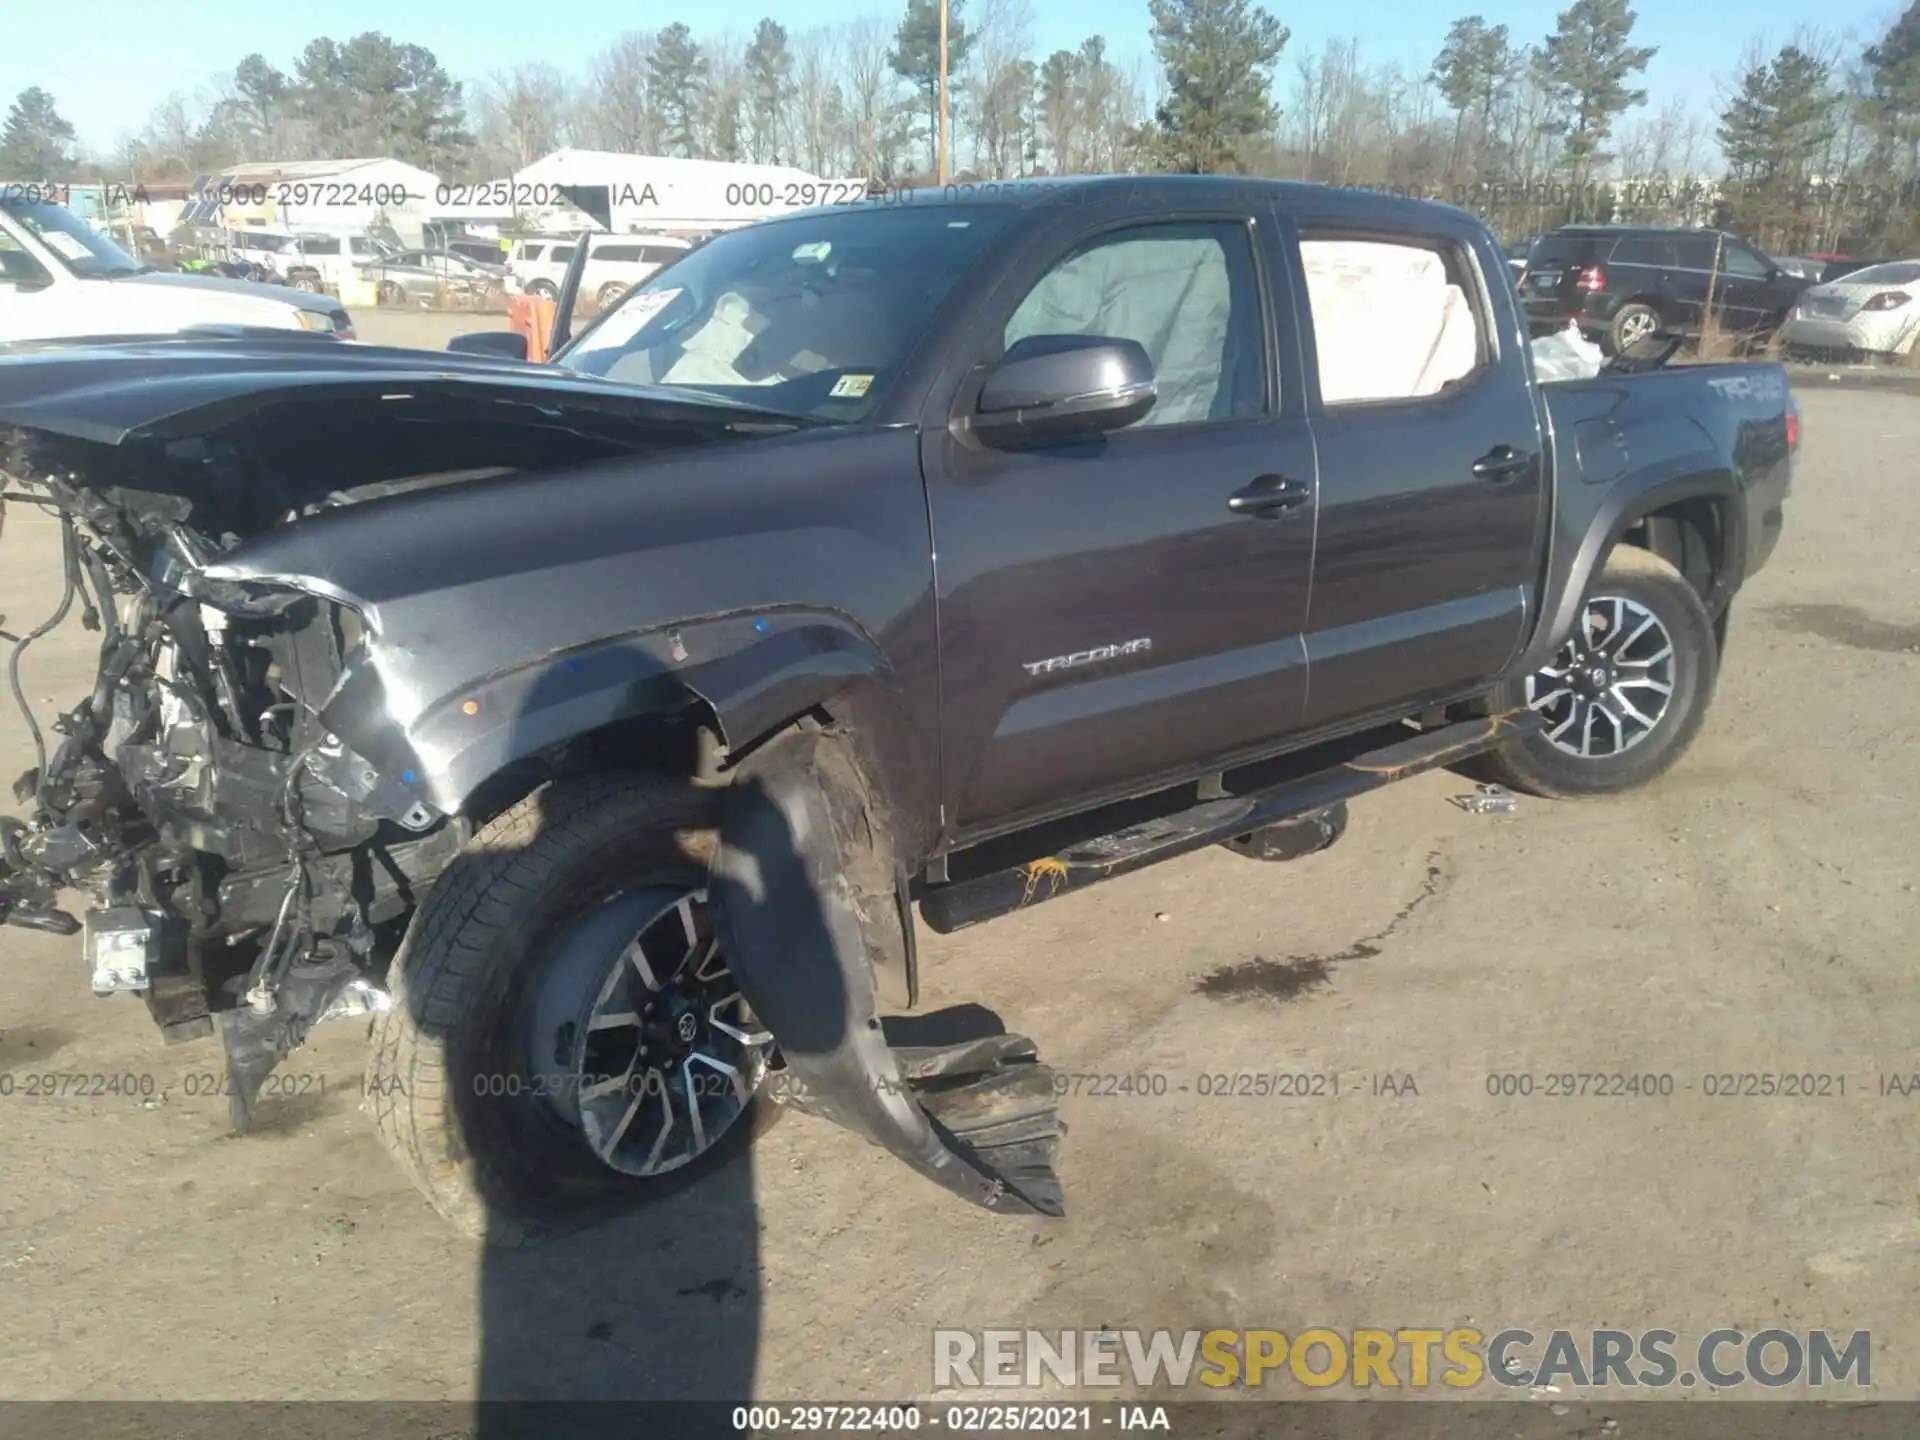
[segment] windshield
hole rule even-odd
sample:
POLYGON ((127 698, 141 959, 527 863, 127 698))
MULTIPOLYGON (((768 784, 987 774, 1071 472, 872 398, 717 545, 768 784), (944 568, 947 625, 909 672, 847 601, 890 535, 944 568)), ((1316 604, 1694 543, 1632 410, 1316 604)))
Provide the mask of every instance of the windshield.
POLYGON ((1875 284, 1896 285, 1909 284, 1920 280, 1920 260, 1877 264, 1850 272, 1843 277, 1847 284, 1875 284))
POLYGON ((149 269, 104 235, 88 225, 65 206, 42 201, 8 198, 0 200, 0 206, 75 275, 84 278, 143 273, 149 269))
POLYGON ((920 208, 873 209, 778 220, 723 233, 639 285, 556 359, 569 368, 612 379, 690 388, 828 422, 853 423, 872 413, 938 307, 1007 218, 1000 207, 943 205, 920 208))

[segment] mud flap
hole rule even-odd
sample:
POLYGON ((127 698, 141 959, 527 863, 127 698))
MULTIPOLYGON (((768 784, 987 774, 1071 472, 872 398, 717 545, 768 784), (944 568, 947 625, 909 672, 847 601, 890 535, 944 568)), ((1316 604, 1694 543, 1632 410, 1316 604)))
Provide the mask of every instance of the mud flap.
POLYGON ((786 1066, 775 1082, 787 1103, 857 1132, 968 1201, 999 1213, 1061 1215, 1065 1206, 1054 1166, 1061 1134, 1053 1072, 1038 1060, 1033 1042, 1017 1035, 993 1035, 944 1046, 890 1048, 877 1008, 874 972, 903 943, 896 871, 885 822, 843 735, 802 729, 782 736, 751 756, 727 794, 710 888, 722 948, 749 1006, 774 1037, 786 1066))

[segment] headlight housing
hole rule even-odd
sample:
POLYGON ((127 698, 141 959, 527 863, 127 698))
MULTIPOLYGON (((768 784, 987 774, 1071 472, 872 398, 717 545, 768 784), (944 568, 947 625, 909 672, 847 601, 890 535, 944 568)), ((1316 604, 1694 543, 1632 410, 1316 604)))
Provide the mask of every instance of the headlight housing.
POLYGON ((314 332, 330 334, 334 333, 335 328, 331 315, 311 310, 302 309, 295 312, 298 322, 303 329, 314 332))

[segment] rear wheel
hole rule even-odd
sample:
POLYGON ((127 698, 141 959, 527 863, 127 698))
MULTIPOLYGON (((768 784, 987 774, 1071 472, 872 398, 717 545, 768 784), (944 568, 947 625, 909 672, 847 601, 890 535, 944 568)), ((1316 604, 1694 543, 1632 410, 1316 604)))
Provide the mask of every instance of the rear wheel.
POLYGON ((1641 302, 1630 302, 1617 312, 1602 337, 1603 346, 1610 357, 1630 356, 1655 336, 1661 325, 1661 317, 1653 307, 1641 302))
POLYGON ((377 297, 379 305, 397 306, 403 303, 405 297, 399 284, 389 279, 379 282, 377 297))
POLYGON ((367 1084, 379 1136, 434 1207, 460 1230, 498 1245, 522 1245, 619 1204, 656 1198, 738 1154, 778 1111, 761 1094, 773 1053, 772 1038, 749 1012, 719 948, 706 893, 717 791, 662 777, 627 774, 554 783, 487 825, 435 885, 410 925, 390 978, 394 1004, 377 1022, 367 1084))
POLYGON ((552 300, 557 298, 557 289, 549 282, 542 280, 537 280, 528 285, 526 293, 535 298, 541 299, 552 300))
POLYGON ((625 294, 629 287, 618 282, 609 282, 601 287, 596 296, 596 308, 600 310, 608 309, 619 301, 625 294))
POLYGON ((1616 547, 1590 591, 1573 634, 1548 667, 1523 680, 1504 683, 1494 698, 1498 710, 1528 708, 1543 717, 1545 731, 1506 745, 1487 757, 1485 767, 1512 787, 1545 796, 1570 797, 1615 793, 1643 785, 1668 769, 1691 744, 1705 718, 1716 681, 1719 655, 1714 625, 1696 591, 1672 565, 1648 551, 1625 545, 1616 547))

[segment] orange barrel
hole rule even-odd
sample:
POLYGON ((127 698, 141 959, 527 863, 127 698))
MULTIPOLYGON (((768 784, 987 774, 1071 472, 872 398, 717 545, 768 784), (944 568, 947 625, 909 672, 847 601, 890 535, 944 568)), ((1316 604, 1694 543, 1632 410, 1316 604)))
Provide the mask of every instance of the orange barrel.
POLYGON ((508 311, 511 329, 521 334, 526 340, 528 360, 535 363, 547 360, 546 345, 551 334, 556 311, 555 302, 545 298, 522 294, 510 297, 508 311))

